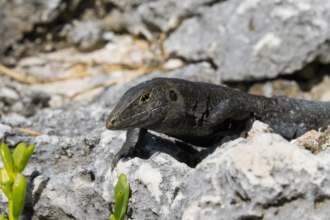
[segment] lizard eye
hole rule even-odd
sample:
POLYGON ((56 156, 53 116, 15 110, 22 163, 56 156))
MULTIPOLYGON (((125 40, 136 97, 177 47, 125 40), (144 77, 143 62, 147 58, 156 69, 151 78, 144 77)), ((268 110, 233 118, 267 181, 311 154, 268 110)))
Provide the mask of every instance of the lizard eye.
POLYGON ((173 101, 177 101, 177 97, 176 93, 172 90, 170 90, 169 95, 170 99, 173 101))
POLYGON ((140 98, 141 103, 142 102, 146 102, 150 101, 151 97, 151 95, 147 93, 143 94, 140 98))

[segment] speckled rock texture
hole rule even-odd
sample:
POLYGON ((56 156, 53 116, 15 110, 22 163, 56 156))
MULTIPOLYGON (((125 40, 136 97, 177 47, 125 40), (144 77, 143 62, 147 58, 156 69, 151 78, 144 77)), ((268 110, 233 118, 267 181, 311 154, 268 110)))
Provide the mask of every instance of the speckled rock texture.
MULTIPOLYGON (((111 172, 111 160, 126 138, 124 131, 109 131, 104 128, 104 121, 109 111, 105 105, 95 105, 74 112, 59 110, 48 110, 29 119, 17 116, 8 116, 1 119, 0 134, 11 149, 22 141, 36 144, 35 152, 23 174, 28 177, 28 190, 22 219, 90 219, 107 219, 114 207, 114 186, 119 175, 123 172, 127 175, 131 189, 127 219, 199 219, 207 217, 209 219, 239 219, 248 216, 258 219, 297 219, 303 216, 324 218, 328 214, 329 178, 329 131, 320 134, 328 144, 322 148, 322 152, 315 156, 297 145, 309 146, 311 141, 301 138, 298 145, 292 144, 272 132, 268 125, 255 121, 247 133, 247 138, 227 137, 225 141, 201 152, 194 150, 187 151, 186 147, 176 144, 171 138, 153 133, 148 134, 144 142, 142 151, 137 151, 135 157, 121 160, 116 168, 111 172), (11 126, 25 127, 45 133, 37 137, 28 136, 23 132, 11 130, 11 126), (187 166, 195 159, 204 159, 196 168, 187 166), (80 123, 80 128, 74 125, 80 123), (296 212, 289 211, 296 208, 296 212)), ((5 215, 7 203, 5 196, 1 193, 0 213, 5 215)))
MULTIPOLYGON (((129 201, 128 216, 133 219, 157 219, 161 216, 167 216, 170 211, 170 207, 180 184, 187 173, 191 168, 184 163, 190 160, 194 156, 176 146, 173 142, 151 134, 147 135, 144 146, 143 153, 132 159, 121 160, 115 170, 111 172, 111 162, 114 155, 121 147, 126 138, 125 131, 109 131, 105 129, 104 122, 109 111, 105 106, 90 106, 92 107, 74 112, 59 110, 49 110, 40 115, 27 119, 15 116, 2 117, 0 127, 0 138, 12 148, 22 141, 28 144, 35 143, 35 151, 23 173, 29 178, 28 190, 22 219, 108 219, 114 207, 114 187, 118 177, 122 172, 127 175, 132 193, 129 201), (37 137, 28 136, 20 131, 13 131, 10 126, 26 127, 45 133, 37 137), (79 123, 81 127, 73 125, 79 123)), ((8 202, 1 191, 0 214, 5 214, 8 202)))
POLYGON ((217 71, 223 80, 230 81, 260 79, 271 78, 281 74, 288 74, 300 69, 306 64, 317 58, 322 62, 329 63, 329 44, 325 42, 330 38, 329 20, 330 16, 330 3, 322 0, 288 1, 271 0, 267 1, 251 0, 233 0, 224 2, 202 10, 199 14, 183 21, 181 25, 164 41, 164 46, 167 53, 183 57, 188 60, 204 60, 211 59, 218 67, 217 71))
POLYGON ((309 152, 301 150, 298 146, 291 144, 280 136, 275 134, 262 134, 249 140, 241 138, 225 144, 199 164, 195 169, 190 171, 180 187, 178 194, 172 204, 171 209, 172 219, 192 220, 197 219, 243 219, 327 219, 330 213, 328 208, 330 204, 328 199, 330 191, 329 178, 329 164, 330 150, 325 151, 315 156, 309 152))
POLYGON ((61 3, 61 0, 51 0, 53 1, 43 0, 22 1, 14 0, 1 0, 0 3, 0 38, 1 42, 0 51, 0 63, 14 64, 16 61, 13 56, 11 59, 7 59, 2 56, 5 51, 9 47, 14 45, 21 48, 17 49, 17 53, 23 53, 19 50, 23 50, 25 48, 15 42, 21 40, 22 40, 24 33, 28 32, 33 30, 35 23, 42 23, 46 24, 52 22, 58 15, 65 6, 60 7, 61 3))

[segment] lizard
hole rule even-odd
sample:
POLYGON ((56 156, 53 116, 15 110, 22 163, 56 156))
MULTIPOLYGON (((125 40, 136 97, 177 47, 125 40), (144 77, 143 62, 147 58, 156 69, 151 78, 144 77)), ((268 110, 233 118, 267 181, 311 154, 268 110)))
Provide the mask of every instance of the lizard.
POLYGON ((251 120, 258 120, 269 125, 275 133, 279 134, 288 140, 298 138, 308 131, 313 130, 324 131, 330 123, 330 102, 311 101, 291 98, 283 96, 267 97, 251 94, 220 85, 199 82, 195 82, 174 78, 155 78, 134 86, 125 93, 107 118, 106 128, 110 130, 126 130, 126 140, 121 148, 112 161, 112 171, 116 166, 119 160, 132 154, 135 148, 141 145, 148 130, 162 133, 196 146, 209 147, 227 135, 233 135, 245 130, 251 120))

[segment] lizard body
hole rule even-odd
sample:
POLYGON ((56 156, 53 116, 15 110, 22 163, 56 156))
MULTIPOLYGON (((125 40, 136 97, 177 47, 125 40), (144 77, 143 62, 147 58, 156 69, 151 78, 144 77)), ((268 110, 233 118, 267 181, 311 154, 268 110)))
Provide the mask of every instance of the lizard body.
POLYGON ((141 83, 127 91, 110 114, 106 123, 106 127, 111 130, 127 130, 127 138, 122 148, 116 155, 112 164, 112 170, 120 159, 132 152, 134 148, 142 143, 147 130, 152 130, 181 140, 194 145, 206 147, 211 146, 223 136, 236 134, 245 130, 250 120, 259 120, 267 124, 277 133, 289 140, 299 137, 309 130, 315 130, 324 131, 330 123, 330 102, 322 102, 294 99, 282 96, 269 98, 238 91, 224 86, 198 82, 192 82, 180 79, 160 78, 155 78, 151 80, 141 83))

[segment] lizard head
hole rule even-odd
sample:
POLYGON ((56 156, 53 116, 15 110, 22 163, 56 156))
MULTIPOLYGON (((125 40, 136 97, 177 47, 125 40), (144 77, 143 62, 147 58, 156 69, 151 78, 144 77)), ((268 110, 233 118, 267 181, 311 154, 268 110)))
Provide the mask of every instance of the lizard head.
POLYGON ((141 83, 133 87, 126 92, 122 97, 116 106, 110 114, 107 119, 106 126, 109 130, 124 130, 132 128, 143 128, 150 129, 163 121, 167 114, 172 103, 177 100, 177 95, 174 90, 170 90, 171 86, 168 82, 168 79, 158 78, 154 78, 154 79, 141 83))

